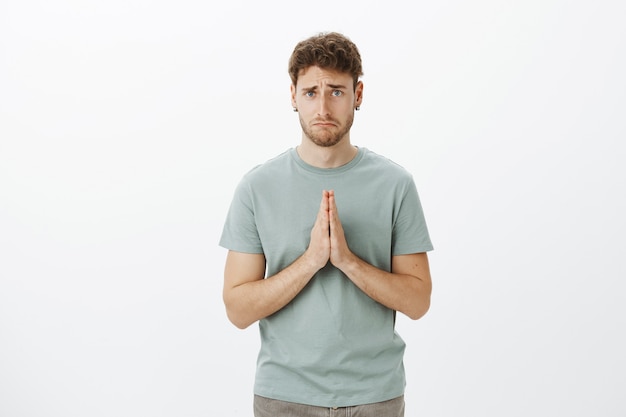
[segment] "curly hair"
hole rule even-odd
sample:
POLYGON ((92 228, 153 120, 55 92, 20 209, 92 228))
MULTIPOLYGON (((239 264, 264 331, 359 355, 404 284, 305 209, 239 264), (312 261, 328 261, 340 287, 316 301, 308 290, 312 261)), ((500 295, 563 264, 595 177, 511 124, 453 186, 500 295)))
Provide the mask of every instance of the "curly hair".
POLYGON ((363 75, 361 57, 356 45, 349 39, 345 36, 336 32, 321 33, 299 42, 295 47, 289 60, 288 71, 292 82, 295 87, 300 71, 304 70, 311 66, 317 66, 321 68, 335 70, 344 73, 349 73, 352 77, 354 81, 354 88, 356 89, 359 77, 363 75))

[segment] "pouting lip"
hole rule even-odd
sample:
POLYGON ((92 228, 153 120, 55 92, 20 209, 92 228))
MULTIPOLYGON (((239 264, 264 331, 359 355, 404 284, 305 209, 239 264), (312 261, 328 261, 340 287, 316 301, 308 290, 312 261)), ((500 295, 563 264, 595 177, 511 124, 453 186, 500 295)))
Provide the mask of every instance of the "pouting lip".
POLYGON ((336 126, 336 123, 331 121, 315 121, 311 124, 314 126, 321 126, 323 127, 334 126, 332 127, 336 126))

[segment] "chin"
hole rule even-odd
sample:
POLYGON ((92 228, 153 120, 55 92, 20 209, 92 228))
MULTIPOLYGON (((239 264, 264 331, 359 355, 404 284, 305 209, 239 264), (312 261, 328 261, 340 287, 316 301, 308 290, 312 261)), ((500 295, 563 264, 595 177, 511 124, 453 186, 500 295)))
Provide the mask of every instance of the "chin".
POLYGON ((309 138, 312 142, 318 146, 327 148, 332 147, 340 143, 342 139, 330 138, 324 138, 322 139, 313 137, 313 138, 309 137, 309 138))

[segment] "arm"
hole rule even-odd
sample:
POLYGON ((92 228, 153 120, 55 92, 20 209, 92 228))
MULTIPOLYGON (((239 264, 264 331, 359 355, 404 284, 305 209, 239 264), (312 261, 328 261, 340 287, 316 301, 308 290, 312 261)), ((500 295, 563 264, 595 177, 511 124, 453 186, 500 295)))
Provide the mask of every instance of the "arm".
POLYGON ((384 271, 371 265, 358 257, 349 249, 337 211, 333 191, 329 195, 329 216, 331 243, 331 250, 330 261, 339 269, 358 287, 373 299, 389 308, 403 313, 412 319, 416 320, 423 316, 429 310, 432 285, 427 254, 422 253, 394 256, 392 258, 391 272, 384 271))
POLYGON ((328 200, 323 199, 314 225, 311 231, 311 238, 309 246, 303 255, 286 268, 271 277, 264 279, 266 264, 264 255, 229 251, 226 262, 224 275, 223 298, 229 320, 236 326, 242 329, 247 327, 251 324, 276 312, 289 303, 306 285, 318 270, 322 268, 328 261, 330 254, 328 207, 328 200))
POLYGON ((243 329, 258 320, 268 316, 279 310, 291 301, 309 281, 315 272, 302 257, 297 260, 290 266, 270 278, 264 279, 265 267, 265 258, 263 254, 253 254, 229 251, 226 262, 224 277, 223 298, 229 320, 237 327, 243 329))
POLYGON ((426 253, 417 253, 392 257, 392 272, 387 272, 379 269, 369 264, 352 254, 351 258, 343 263, 340 268, 360 289, 373 299, 389 308, 403 313, 414 320, 421 318, 429 310, 432 286, 427 255, 426 253))

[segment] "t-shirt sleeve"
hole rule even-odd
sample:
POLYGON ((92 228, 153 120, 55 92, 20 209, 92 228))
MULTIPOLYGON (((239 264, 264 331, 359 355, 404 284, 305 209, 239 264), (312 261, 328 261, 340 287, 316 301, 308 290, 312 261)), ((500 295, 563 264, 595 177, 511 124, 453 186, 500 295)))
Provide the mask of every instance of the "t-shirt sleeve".
POLYGON ((257 229, 255 217, 253 200, 250 186, 244 178, 237 186, 227 214, 219 244, 221 246, 230 250, 247 253, 263 253, 263 249, 257 229))
POLYGON ((393 225, 392 244, 392 255, 399 255, 425 252, 433 250, 433 246, 430 238, 428 229, 416 186, 412 177, 407 184, 405 192, 399 204, 399 210, 393 225))

